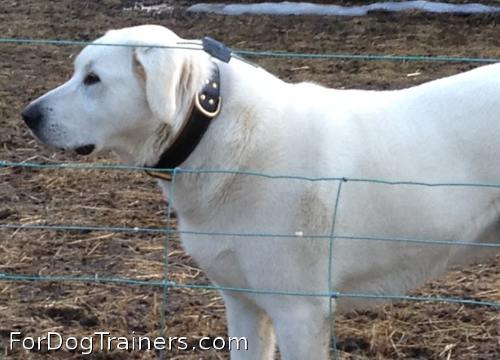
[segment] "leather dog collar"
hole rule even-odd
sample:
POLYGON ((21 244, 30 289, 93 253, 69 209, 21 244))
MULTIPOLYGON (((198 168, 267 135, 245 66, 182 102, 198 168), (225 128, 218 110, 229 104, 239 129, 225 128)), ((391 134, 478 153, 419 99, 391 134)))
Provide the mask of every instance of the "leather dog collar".
MULTIPOLYGON (((178 134, 172 144, 162 154, 156 165, 151 167, 155 169, 174 169, 184 162, 191 154, 199 143, 208 129, 212 119, 218 115, 221 109, 220 84, 220 77, 218 65, 214 63, 214 69, 211 78, 206 80, 205 84, 202 90, 196 94, 191 107, 191 111, 178 134)), ((146 170, 145 172, 152 177, 168 181, 172 181, 172 174, 165 172, 146 170)))

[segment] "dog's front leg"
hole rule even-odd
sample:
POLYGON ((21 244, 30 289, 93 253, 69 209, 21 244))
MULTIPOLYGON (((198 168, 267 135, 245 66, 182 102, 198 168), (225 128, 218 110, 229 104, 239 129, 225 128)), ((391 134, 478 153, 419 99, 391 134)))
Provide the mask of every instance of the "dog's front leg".
POLYGON ((238 338, 245 337, 248 345, 248 349, 236 349, 233 342, 231 349, 231 360, 270 360, 274 358, 275 344, 275 338, 271 321, 265 312, 252 302, 240 295, 236 294, 231 294, 226 292, 222 294, 225 302, 229 336, 238 338))
POLYGON ((281 301, 280 305, 277 309, 273 309, 272 319, 276 326, 276 330, 281 357, 284 360, 302 360, 307 359, 324 360, 328 359, 330 336, 330 320, 328 303, 328 299, 316 299, 304 297, 294 299, 290 301, 281 301))

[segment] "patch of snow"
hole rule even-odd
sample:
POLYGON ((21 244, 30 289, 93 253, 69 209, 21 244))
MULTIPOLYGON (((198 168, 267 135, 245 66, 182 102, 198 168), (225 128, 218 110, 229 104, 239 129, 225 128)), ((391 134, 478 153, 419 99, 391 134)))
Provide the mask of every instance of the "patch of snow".
POLYGON ((469 4, 453 4, 441 2, 434 2, 422 0, 416 0, 412 1, 392 2, 378 2, 366 5, 354 6, 347 6, 316 4, 304 2, 268 2, 249 4, 224 4, 226 3, 208 4, 204 3, 196 4, 188 8, 188 11, 195 12, 205 12, 229 15, 256 14, 281 15, 322 15, 345 16, 363 16, 372 11, 381 11, 396 12, 408 10, 418 10, 436 13, 456 13, 467 14, 490 13, 496 13, 500 12, 500 6, 489 6, 475 3, 469 4))

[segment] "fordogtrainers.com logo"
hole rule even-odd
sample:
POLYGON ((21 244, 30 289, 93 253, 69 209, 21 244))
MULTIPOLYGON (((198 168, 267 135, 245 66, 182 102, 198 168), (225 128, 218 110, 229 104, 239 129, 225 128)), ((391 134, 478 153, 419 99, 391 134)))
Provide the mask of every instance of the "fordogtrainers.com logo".
POLYGON ((66 336, 57 332, 49 332, 37 337, 24 336, 20 331, 14 331, 10 333, 8 350, 12 352, 23 350, 33 352, 52 352, 63 351, 78 352, 83 355, 89 355, 99 352, 122 351, 130 352, 151 351, 178 351, 235 350, 248 351, 248 342, 246 338, 242 337, 203 337, 191 340, 187 337, 157 337, 139 336, 134 333, 130 336, 113 336, 110 332, 102 331, 98 331, 88 336, 79 337, 75 336, 66 336))

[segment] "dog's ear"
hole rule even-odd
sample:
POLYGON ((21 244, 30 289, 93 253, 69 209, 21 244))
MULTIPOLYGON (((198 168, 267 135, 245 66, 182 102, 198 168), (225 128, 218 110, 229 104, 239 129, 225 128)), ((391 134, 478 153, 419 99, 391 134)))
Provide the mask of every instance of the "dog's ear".
POLYGON ((163 122, 168 123, 173 121, 177 112, 182 105, 180 102, 184 94, 179 94, 180 83, 186 75, 182 73, 186 70, 183 61, 183 54, 175 50, 160 48, 141 47, 134 49, 133 58, 133 62, 134 70, 139 78, 144 81, 147 101, 151 111, 156 118, 163 122))

